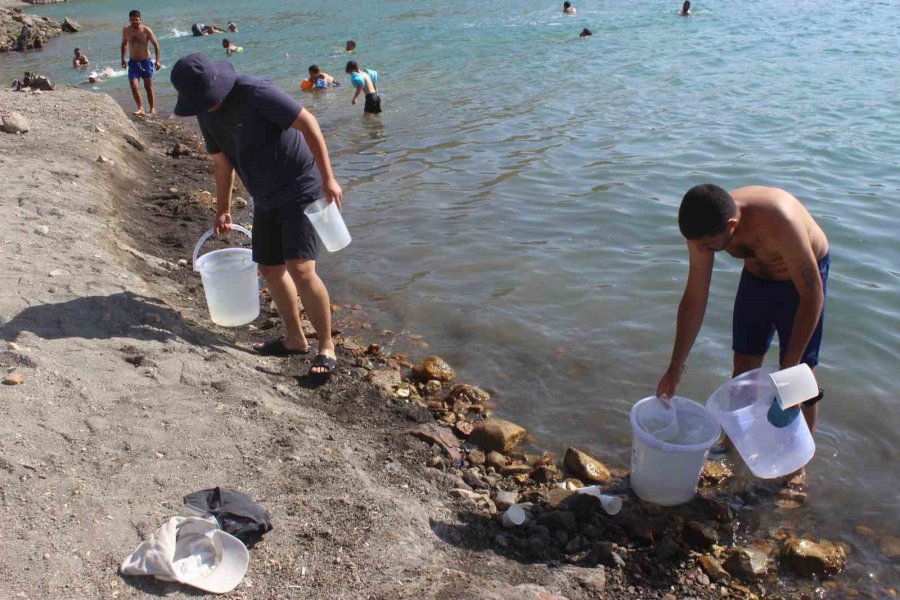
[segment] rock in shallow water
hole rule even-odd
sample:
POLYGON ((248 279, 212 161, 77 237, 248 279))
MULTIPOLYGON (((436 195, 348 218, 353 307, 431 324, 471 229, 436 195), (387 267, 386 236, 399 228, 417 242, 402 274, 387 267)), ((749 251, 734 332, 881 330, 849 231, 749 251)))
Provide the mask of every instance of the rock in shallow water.
POLYGON ((744 547, 738 549, 725 560, 724 567, 731 575, 747 582, 755 581, 765 576, 767 572, 767 556, 760 550, 753 548, 744 547))
POLYGON ((818 543, 806 539, 792 538, 786 541, 781 552, 781 563, 799 575, 808 576, 818 575, 819 576, 836 574, 842 570, 846 562, 846 553, 842 547, 830 541, 822 540, 818 543))

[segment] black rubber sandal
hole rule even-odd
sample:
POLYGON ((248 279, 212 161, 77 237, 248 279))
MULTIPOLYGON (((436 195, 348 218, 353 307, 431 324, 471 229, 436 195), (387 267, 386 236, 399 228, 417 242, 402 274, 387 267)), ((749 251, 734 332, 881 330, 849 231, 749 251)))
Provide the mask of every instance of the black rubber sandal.
POLYGON ((313 360, 308 373, 309 377, 317 381, 327 381, 336 368, 336 359, 324 354, 318 354, 313 360), (317 372, 312 369, 324 369, 326 370, 317 372))
POLYGON ((299 355, 305 355, 311 350, 308 346, 306 350, 296 350, 290 349, 285 346, 283 337, 273 340, 262 343, 253 345, 254 350, 261 355, 266 356, 285 357, 299 355))

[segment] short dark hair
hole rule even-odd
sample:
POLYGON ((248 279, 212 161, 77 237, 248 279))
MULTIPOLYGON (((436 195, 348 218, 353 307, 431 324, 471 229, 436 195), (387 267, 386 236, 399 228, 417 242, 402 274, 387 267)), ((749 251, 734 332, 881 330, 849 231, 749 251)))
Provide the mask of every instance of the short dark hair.
POLYGON ((141 17, 141 12, 138 10, 133 10, 129 12, 129 19, 135 16, 140 17, 141 17))
POLYGON ((308 72, 313 73, 313 72, 318 73, 320 72, 320 68, 317 64, 313 64, 308 68, 308 72))
POLYGON ((359 71, 359 67, 356 61, 348 61, 345 70, 346 73, 349 73, 359 71))
POLYGON ((78 53, 80 50, 81 49, 77 47, 74 49, 74 53, 78 53))
POLYGON ((684 195, 679 209, 678 220, 680 231, 687 240, 694 240, 717 235, 724 231, 729 220, 735 216, 737 211, 735 201, 726 190, 713 184, 701 184, 693 187, 684 195))
POLYGON ((230 40, 226 38, 225 37, 222 41, 223 48, 224 47, 228 47, 229 44, 230 46, 230 40))
POLYGON ((564 9, 565 8, 569 8, 571 7, 571 3, 567 1, 566 0, 563 4, 564 9))

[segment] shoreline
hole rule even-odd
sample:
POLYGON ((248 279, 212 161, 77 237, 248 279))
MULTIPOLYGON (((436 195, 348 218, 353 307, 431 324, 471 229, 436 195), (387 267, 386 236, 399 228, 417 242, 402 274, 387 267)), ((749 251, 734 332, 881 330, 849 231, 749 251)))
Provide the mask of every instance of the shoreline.
MULTIPOLYGON (((411 381, 408 357, 383 353, 393 334, 374 334, 359 315, 364 307, 339 298, 334 323, 342 330, 338 378, 315 390, 304 383, 307 359, 264 359, 247 351, 248 342, 280 324, 268 306, 253 329, 224 330, 208 323, 199 277, 182 264, 212 217, 211 172, 197 139, 180 121, 131 121, 109 96, 63 87, 43 94, 0 93, 0 109, 27 109, 35 130, 21 136, 0 135, 5 169, 11 168, 7 220, 15 226, 5 241, 23 251, 45 247, 55 236, 66 261, 60 268, 49 255, 9 267, 4 288, 22 291, 0 303, 4 341, 3 366, 23 372, 25 384, 0 390, 14 406, 0 439, 22 439, 21 444, 0 444, 4 503, 18 524, 8 536, 24 548, 0 550, 0 587, 11 593, 104 597, 115 589, 124 598, 189 589, 145 579, 120 579, 114 567, 167 516, 178 514, 181 495, 218 484, 248 492, 270 509, 275 527, 252 552, 246 581, 235 590, 245 597, 582 598, 754 597, 768 591, 762 584, 733 582, 699 557, 727 554, 715 548, 740 526, 713 487, 684 508, 660 509, 637 500, 627 492, 627 472, 612 472, 603 487, 627 498, 622 514, 610 518, 589 503, 574 503, 557 484, 565 476, 556 458, 506 452, 507 465, 484 466, 488 456, 465 441, 491 407, 476 388, 411 381), (501 490, 533 502, 534 527, 505 531, 497 522, 501 490), (92 108, 85 122, 67 123, 57 106, 74 97, 92 108), (67 505, 65 527, 88 532, 67 532, 55 541, 61 523, 44 512, 58 502, 67 505), (48 156, 55 138, 77 141, 48 156), (48 500, 37 507, 20 500, 37 493, 48 500), (175 158, 165 152, 182 144, 189 154, 175 158), (48 563, 49 578, 27 565, 48 563), (561 510, 545 510, 558 500, 561 510), (36 202, 44 194, 54 202, 36 202)), ((798 579, 798 593, 812 584, 798 579)), ((235 209, 235 223, 248 215, 235 209)))

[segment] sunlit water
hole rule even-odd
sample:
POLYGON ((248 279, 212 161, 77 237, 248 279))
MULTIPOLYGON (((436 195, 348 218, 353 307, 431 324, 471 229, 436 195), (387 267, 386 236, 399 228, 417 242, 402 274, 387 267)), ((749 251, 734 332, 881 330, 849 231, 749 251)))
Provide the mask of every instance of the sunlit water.
MULTIPOLYGON (((795 520, 805 532, 858 542, 851 527, 863 523, 897 536, 900 510, 900 408, 895 381, 900 343, 900 246, 894 239, 899 217, 900 44, 895 29, 900 7, 892 2, 753 1, 695 2, 695 17, 677 18, 678 2, 579 2, 577 17, 563 17, 556 3, 463 0, 351 2, 234 2, 159 0, 141 8, 162 43, 164 64, 198 49, 225 60, 220 36, 186 37, 192 22, 238 22, 241 32, 227 36, 246 50, 230 58, 240 71, 271 77, 300 97, 297 85, 313 62, 346 83, 340 90, 302 97, 324 128, 337 174, 346 192, 346 218, 355 241, 337 255, 322 257, 322 269, 336 297, 367 298, 378 326, 421 333, 465 376, 496 393, 502 415, 526 425, 539 445, 559 450, 573 444, 627 467, 630 449, 629 407, 653 391, 671 350, 676 308, 686 275, 687 254, 674 220, 680 196, 694 183, 712 181, 729 188, 753 183, 780 186, 798 195, 827 232, 833 260, 819 382, 827 391, 810 471, 811 499, 805 507, 787 514, 771 510, 773 523, 795 520), (364 120, 343 74, 345 39, 360 43, 353 59, 378 71, 385 112, 379 120, 364 120), (592 39, 577 39, 582 26, 594 30, 592 39)), ((2 81, 33 68, 72 85, 85 77, 68 67, 74 45, 84 49, 96 67, 118 67, 119 31, 134 3, 83 0, 37 10, 52 17, 74 16, 86 29, 53 42, 44 51, 0 57, 2 81)), ((718 262, 709 309, 679 393, 703 401, 730 374, 730 310, 741 264, 725 255, 718 262)), ((132 106, 125 78, 115 77, 95 87, 132 106)), ((162 113, 170 112, 174 96, 165 70, 156 81, 162 113)), ((853 552, 876 561, 879 554, 861 542, 853 552)))

